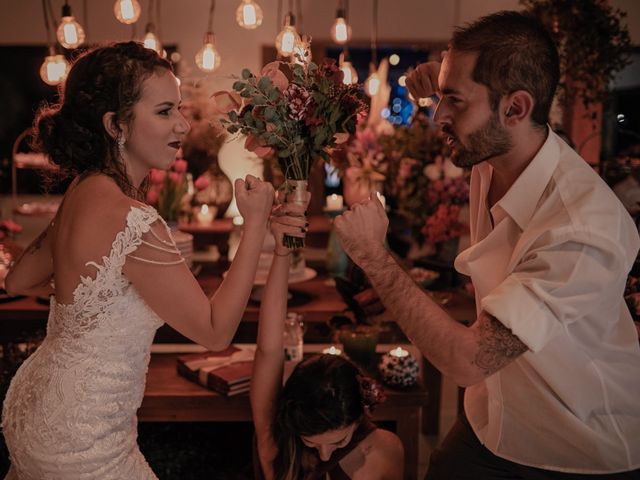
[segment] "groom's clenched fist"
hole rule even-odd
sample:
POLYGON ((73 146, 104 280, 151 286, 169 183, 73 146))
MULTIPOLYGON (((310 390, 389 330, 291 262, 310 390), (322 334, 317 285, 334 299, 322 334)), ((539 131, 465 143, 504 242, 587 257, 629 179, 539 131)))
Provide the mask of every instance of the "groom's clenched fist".
POLYGON ((389 222, 384 208, 375 192, 371 194, 371 198, 363 203, 355 205, 349 210, 335 219, 334 227, 344 249, 347 254, 360 267, 367 257, 384 248, 384 243, 389 222))

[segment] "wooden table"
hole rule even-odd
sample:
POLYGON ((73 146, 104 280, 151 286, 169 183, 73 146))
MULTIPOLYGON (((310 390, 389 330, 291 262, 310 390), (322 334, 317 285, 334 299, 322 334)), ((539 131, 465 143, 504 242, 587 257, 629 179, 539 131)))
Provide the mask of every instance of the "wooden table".
MULTIPOLYGON (((251 422, 251 413, 248 393, 230 397, 225 397, 189 381, 177 374, 176 367, 176 354, 152 354, 148 372, 144 399, 138 413, 139 420, 145 422, 251 422)), ((403 443, 405 451, 405 479, 416 480, 419 460, 419 439, 421 428, 421 412, 428 399, 427 389, 421 385, 404 390, 387 389, 387 400, 374 411, 373 419, 377 422, 393 422, 397 433, 403 443)))

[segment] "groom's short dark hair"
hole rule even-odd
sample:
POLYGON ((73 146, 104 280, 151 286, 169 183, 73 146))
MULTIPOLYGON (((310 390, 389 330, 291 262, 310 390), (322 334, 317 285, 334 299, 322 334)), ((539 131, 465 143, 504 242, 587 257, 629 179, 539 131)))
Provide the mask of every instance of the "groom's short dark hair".
POLYGON ((450 48, 459 52, 472 52, 478 54, 472 77, 474 81, 488 87, 492 109, 496 111, 502 97, 518 90, 524 90, 530 93, 535 101, 531 117, 534 124, 540 126, 546 125, 555 92, 560 76, 559 57, 554 41, 544 25, 533 15, 515 11, 502 11, 484 17, 465 27, 456 29, 450 43, 450 48))

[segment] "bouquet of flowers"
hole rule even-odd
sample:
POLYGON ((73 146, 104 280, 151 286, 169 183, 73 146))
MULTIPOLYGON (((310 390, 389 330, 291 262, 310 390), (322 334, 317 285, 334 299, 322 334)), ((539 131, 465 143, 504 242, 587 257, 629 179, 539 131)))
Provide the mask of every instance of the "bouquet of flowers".
MULTIPOLYGON (((328 150, 343 142, 355 131, 358 114, 366 109, 365 98, 360 86, 343 84, 343 75, 333 60, 327 59, 319 66, 311 62, 290 64, 278 61, 267 64, 257 76, 247 69, 242 70, 242 78, 233 83, 233 91, 217 92, 214 96, 219 109, 227 114, 221 121, 229 133, 240 133, 246 136, 245 148, 262 157, 275 154, 285 178, 285 201, 303 201, 306 193, 306 184, 313 162, 320 158, 328 162, 330 157, 328 150)), ((303 240, 286 236, 285 245, 292 247, 304 246, 303 240)))
POLYGON ((183 159, 180 152, 177 159, 174 162, 169 171, 165 172, 164 170, 152 169, 150 175, 151 186, 146 198, 148 203, 154 206, 162 218, 168 222, 177 222, 182 212, 189 210, 188 200, 187 196, 188 190, 188 182, 186 177, 187 165, 187 161, 183 159))

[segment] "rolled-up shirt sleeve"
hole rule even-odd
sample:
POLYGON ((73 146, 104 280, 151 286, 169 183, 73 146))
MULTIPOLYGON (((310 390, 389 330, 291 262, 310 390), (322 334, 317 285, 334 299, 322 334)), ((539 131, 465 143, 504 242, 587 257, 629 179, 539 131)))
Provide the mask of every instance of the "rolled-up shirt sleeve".
POLYGON ((613 295, 619 295, 622 278, 624 255, 620 247, 607 239, 587 232, 578 233, 573 232, 540 242, 542 246, 532 248, 524 257, 509 276, 480 301, 482 309, 496 318, 524 343, 532 352, 538 352, 570 323, 578 320, 609 295, 608 288, 613 295))

